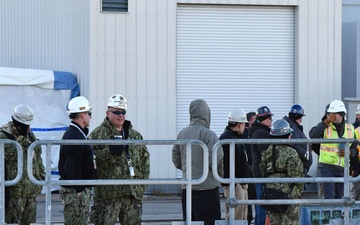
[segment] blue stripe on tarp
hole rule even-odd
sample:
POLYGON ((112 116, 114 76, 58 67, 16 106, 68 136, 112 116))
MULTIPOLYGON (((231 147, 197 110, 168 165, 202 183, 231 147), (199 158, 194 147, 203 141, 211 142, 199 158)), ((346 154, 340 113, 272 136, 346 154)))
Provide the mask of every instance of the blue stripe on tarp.
POLYGON ((80 95, 80 88, 76 78, 72 73, 68 72, 57 71, 53 71, 54 75, 54 89, 57 90, 66 89, 70 89, 71 91, 70 99, 72 99, 72 98, 80 95))
POLYGON ((59 175, 59 171, 51 171, 51 175, 59 175))
POLYGON ((31 128, 31 131, 43 132, 54 131, 64 131, 69 127, 58 127, 56 128, 31 128))

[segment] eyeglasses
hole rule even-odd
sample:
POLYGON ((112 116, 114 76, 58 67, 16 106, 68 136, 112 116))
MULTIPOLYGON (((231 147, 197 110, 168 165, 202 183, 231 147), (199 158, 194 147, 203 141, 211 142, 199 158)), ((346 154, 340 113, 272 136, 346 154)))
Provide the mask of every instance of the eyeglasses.
POLYGON ((88 112, 86 113, 90 116, 92 116, 92 112, 88 112))
POLYGON ((273 120, 272 117, 267 118, 271 121, 273 120))
POLYGON ((125 115, 126 113, 126 111, 109 111, 115 115, 125 115))

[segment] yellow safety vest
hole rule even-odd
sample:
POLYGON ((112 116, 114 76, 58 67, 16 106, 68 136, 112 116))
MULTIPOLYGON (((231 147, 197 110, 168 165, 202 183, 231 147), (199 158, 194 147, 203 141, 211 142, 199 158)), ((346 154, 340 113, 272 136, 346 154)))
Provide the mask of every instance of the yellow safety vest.
MULTIPOLYGON (((321 143, 320 147, 320 151, 319 162, 328 164, 341 166, 344 167, 344 157, 340 157, 339 154, 339 147, 340 143, 321 143)), ((332 123, 331 126, 330 126, 324 130, 324 139, 339 139, 338 134, 334 125, 332 123)), ((353 125, 346 123, 345 124, 345 129, 344 133, 342 137, 345 138, 354 138, 354 129, 353 125)), ((349 148, 350 146, 353 143, 349 143, 349 148)))
MULTIPOLYGON (((360 126, 356 128, 355 131, 356 139, 360 140, 360 126)), ((360 143, 357 148, 358 152, 358 159, 360 162, 360 143)))

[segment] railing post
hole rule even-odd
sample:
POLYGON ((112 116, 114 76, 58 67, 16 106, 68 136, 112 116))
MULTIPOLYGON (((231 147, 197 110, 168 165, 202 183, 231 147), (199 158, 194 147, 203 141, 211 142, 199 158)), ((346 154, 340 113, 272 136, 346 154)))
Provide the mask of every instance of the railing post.
MULTIPOLYGON (((235 183, 293 183, 297 182, 302 183, 344 183, 344 199, 303 199, 299 200, 295 199, 285 200, 237 200, 235 204, 257 204, 261 205, 266 204, 294 204, 330 206, 338 205, 343 206, 344 212, 344 224, 348 225, 350 220, 350 206, 354 205, 356 202, 350 195, 350 182, 360 182, 360 177, 352 178, 349 174, 349 159, 350 151, 349 147, 352 142, 360 143, 359 140, 353 139, 288 139, 284 140, 276 139, 225 139, 217 142, 214 146, 212 152, 213 155, 212 160, 213 175, 220 183, 229 183, 231 187, 235 183), (234 174, 235 170, 233 166, 235 153, 231 150, 235 144, 271 144, 274 143, 282 144, 315 143, 346 143, 345 154, 344 177, 327 177, 295 178, 234 178, 234 174), (229 178, 221 178, 217 172, 217 165, 216 152, 220 146, 228 143, 231 146, 230 151, 230 169, 231 173, 229 178)), ((235 189, 230 187, 230 197, 235 195, 235 189)), ((234 224, 235 222, 230 212, 230 224, 234 224)))
POLYGON ((23 158, 22 149, 20 145, 20 144, 15 141, 8 139, 4 139, 0 140, 0 193, 0 225, 2 225, 6 224, 5 221, 5 187, 7 186, 11 186, 17 184, 20 180, 22 176, 23 172, 23 158), (6 181, 5 178, 5 144, 10 144, 15 146, 17 150, 18 161, 17 162, 17 176, 12 180, 6 181))

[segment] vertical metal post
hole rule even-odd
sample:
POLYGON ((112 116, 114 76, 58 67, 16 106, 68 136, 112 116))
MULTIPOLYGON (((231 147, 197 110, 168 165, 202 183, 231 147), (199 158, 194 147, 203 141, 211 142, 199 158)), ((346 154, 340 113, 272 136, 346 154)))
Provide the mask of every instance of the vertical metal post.
POLYGON ((46 212, 45 210, 46 216, 46 225, 51 225, 51 145, 50 143, 46 145, 46 175, 45 179, 46 183, 46 204, 45 202, 46 208, 46 212))
MULTIPOLYGON (((236 185, 234 181, 235 177, 235 172, 232 171, 235 171, 235 143, 233 142, 231 142, 230 147, 230 155, 229 153, 230 159, 229 158, 230 166, 230 171, 229 176, 231 180, 229 186, 229 193, 230 191, 229 197, 232 203, 235 201, 233 201, 235 198, 235 185, 236 185)), ((230 225, 234 225, 235 223, 235 207, 237 206, 232 206, 230 207, 229 208, 229 213, 230 219, 229 217, 230 225)))
POLYGON ((5 193, 5 178, 4 174, 5 170, 4 171, 5 162, 4 164, 5 159, 4 150, 4 146, 5 146, 3 142, 1 142, 0 145, 0 184, 0 215, 4 215, 0 217, 0 224, 5 224, 5 198, 4 199, 5 193))
POLYGON ((192 170, 191 172, 192 166, 192 152, 191 145, 189 142, 186 146, 186 178, 187 182, 186 187, 186 224, 189 225, 191 224, 192 213, 192 203, 191 205, 192 197, 192 182, 191 184, 192 176, 192 170))
MULTIPOLYGON (((350 162, 349 164, 350 158, 350 151, 349 147, 350 145, 350 141, 347 141, 345 144, 344 167, 344 198, 349 199, 350 199, 350 192, 349 187, 350 189, 349 180, 349 171, 350 162)), ((350 219, 349 206, 347 203, 344 207, 344 225, 349 225, 350 219)))

